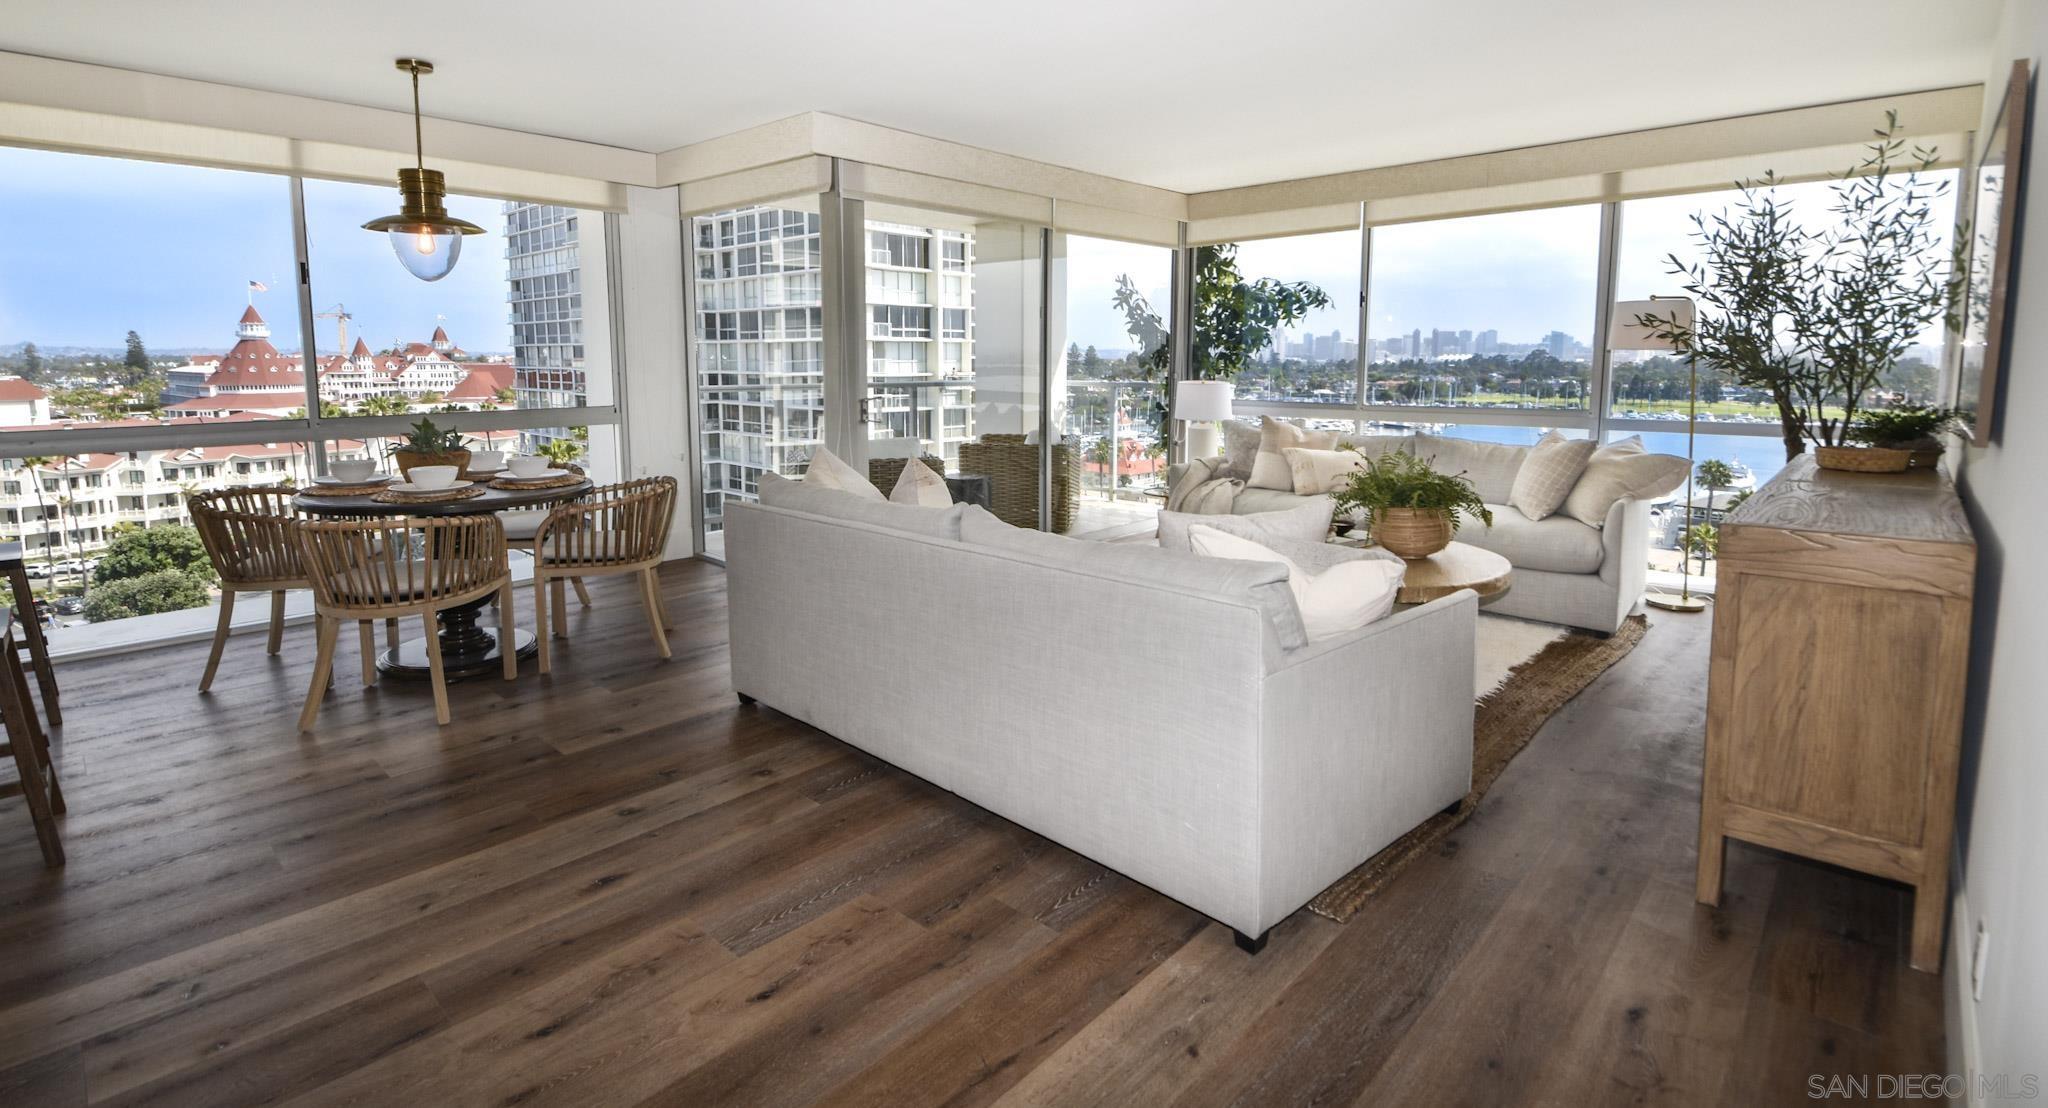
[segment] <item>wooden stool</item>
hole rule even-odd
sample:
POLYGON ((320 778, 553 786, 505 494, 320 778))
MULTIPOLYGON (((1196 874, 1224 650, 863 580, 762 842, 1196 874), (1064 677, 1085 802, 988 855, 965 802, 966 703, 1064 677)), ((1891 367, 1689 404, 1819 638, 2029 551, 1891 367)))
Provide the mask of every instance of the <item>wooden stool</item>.
POLYGON ((54 817, 65 812, 65 804, 50 756, 47 737, 37 717, 15 643, 16 622, 10 612, 0 633, 0 692, 0 721, 3 725, 7 741, 0 745, 0 755, 12 754, 18 770, 19 781, 0 786, 0 797, 20 794, 25 797, 47 867, 63 866, 65 859, 54 817))
POLYGON ((26 568, 21 545, 17 543, 0 543, 0 573, 5 575, 12 591, 14 609, 20 618, 20 629, 17 635, 15 648, 28 650, 40 691, 43 708, 51 727, 62 725, 58 687, 26 568))

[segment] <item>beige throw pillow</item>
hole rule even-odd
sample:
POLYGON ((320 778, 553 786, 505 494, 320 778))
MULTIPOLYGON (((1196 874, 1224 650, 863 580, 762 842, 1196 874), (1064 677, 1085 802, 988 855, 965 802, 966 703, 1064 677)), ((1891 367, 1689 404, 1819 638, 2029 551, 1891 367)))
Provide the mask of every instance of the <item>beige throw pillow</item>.
POLYGON ((1251 487, 1292 491, 1294 483, 1283 451, 1289 447, 1332 451, 1336 446, 1339 433, 1334 431, 1313 431, 1297 423, 1262 416, 1260 446, 1247 484, 1251 487))
POLYGON ((865 476, 823 446, 814 449, 804 477, 804 482, 813 486, 848 492, 865 499, 886 502, 888 498, 865 476))
POLYGON ((1199 523, 1188 530, 1193 552, 1206 557, 1246 561, 1278 562, 1288 567, 1287 582, 1299 610, 1307 638, 1310 642, 1351 631, 1385 617, 1392 611, 1405 570, 1405 564, 1373 558, 1342 562, 1314 575, 1286 555, 1263 545, 1199 523))
POLYGON ((1365 459, 1353 450, 1317 450, 1290 446, 1282 451, 1289 467, 1293 492, 1298 495, 1307 496, 1327 494, 1337 488, 1349 474, 1364 467, 1365 459))
POLYGON ((1261 440, 1261 427, 1256 421, 1230 420, 1222 423, 1225 448, 1220 464, 1212 475, 1215 478, 1249 480, 1261 440))
POLYGON ((1557 512, 1579 480, 1598 444, 1591 439, 1569 439, 1556 431, 1551 431, 1540 440, 1523 461, 1515 477, 1508 503, 1528 519, 1539 521, 1557 512))
POLYGON ((1674 491, 1684 483, 1688 470, 1687 459, 1672 455, 1647 453, 1640 436, 1631 436, 1595 450, 1561 510, 1565 515, 1591 527, 1602 528, 1614 504, 1622 500, 1650 499, 1674 491))
POLYGON ((953 501, 945 480, 921 460, 912 459, 904 467, 888 498, 893 503, 942 508, 950 506, 953 501))

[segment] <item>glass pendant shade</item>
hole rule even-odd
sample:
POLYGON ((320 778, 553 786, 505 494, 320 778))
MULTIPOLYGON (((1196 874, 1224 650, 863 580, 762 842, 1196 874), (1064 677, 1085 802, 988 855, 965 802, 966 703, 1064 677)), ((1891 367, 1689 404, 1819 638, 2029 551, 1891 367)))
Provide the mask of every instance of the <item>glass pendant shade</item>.
POLYGON ((424 281, 436 281, 450 273, 459 258, 463 236, 484 233, 480 226, 448 215, 443 204, 445 185, 440 171, 412 168, 399 170, 402 212, 364 223, 364 229, 387 232, 396 256, 412 275, 424 281))

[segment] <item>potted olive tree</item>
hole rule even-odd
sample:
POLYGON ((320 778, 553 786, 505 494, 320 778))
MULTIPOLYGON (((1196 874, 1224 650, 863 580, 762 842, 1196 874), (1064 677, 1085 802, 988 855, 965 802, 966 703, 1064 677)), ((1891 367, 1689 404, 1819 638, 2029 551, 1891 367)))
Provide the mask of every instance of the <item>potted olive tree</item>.
POLYGON ((1460 515, 1469 515, 1490 528, 1493 517, 1470 480, 1460 474, 1441 474, 1424 458, 1392 451, 1373 457, 1361 454, 1364 464, 1331 493, 1340 515, 1363 511, 1373 540, 1390 552, 1407 559, 1422 559, 1447 547, 1460 527, 1460 515))
POLYGON ((1741 185, 1742 200, 1727 212, 1692 216, 1699 261, 1690 263, 1670 254, 1669 268, 1698 306, 1697 318, 1688 324, 1680 313, 1640 315, 1636 322, 1677 349, 1768 395, 1779 413, 1788 461, 1811 444, 1822 467, 1864 470, 1905 469, 1906 453, 1874 452, 1852 434, 1866 398, 1929 326, 1954 312, 1961 288, 1960 268, 1939 246, 1935 202, 1949 192, 1951 181, 1924 175, 1938 162, 1937 149, 1905 146, 1896 113, 1891 113, 1869 148, 1871 154, 1829 186, 1834 199, 1814 229, 1806 225, 1811 212, 1793 210, 1772 173, 1741 185))

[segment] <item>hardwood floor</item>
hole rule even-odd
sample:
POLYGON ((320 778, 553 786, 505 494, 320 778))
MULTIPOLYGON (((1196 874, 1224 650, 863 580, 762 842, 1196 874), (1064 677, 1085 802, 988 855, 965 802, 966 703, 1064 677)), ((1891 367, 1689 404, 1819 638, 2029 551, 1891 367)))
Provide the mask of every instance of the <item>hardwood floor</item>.
POLYGON ((1904 966, 1905 890, 1760 850, 1731 846, 1722 908, 1692 902, 1707 620, 1654 613, 1646 642, 1552 720, 1443 851, 1414 866, 1347 926, 1297 912, 1250 958, 1221 925, 770 710, 736 704, 725 675, 723 571, 685 562, 662 571, 676 658, 656 659, 630 582, 596 581, 549 678, 476 679, 452 686, 454 724, 437 730, 424 686, 360 688, 345 656, 315 735, 293 730, 313 654, 310 629, 294 629, 281 659, 265 657, 260 636, 233 639, 212 696, 195 694, 205 644, 62 666, 66 869, 45 872, 21 801, 0 803, 0 1104, 876 1104, 1804 1103, 1809 1074, 1942 1071, 1940 980, 1904 966))

